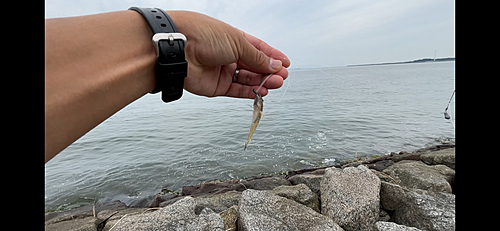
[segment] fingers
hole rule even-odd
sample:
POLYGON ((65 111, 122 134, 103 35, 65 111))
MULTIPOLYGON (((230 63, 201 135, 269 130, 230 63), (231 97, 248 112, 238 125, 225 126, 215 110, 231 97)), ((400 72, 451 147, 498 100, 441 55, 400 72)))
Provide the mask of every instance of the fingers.
MULTIPOLYGON (((225 95, 226 96, 240 98, 248 98, 252 99, 256 97, 252 90, 255 89, 255 91, 268 75, 255 73, 247 70, 241 69, 238 75, 237 82, 232 82, 228 90, 225 95)), ((284 79, 286 79, 288 75, 288 71, 284 68, 278 72, 270 77, 259 90, 259 94, 264 97, 268 94, 268 89, 275 89, 280 88, 283 84, 284 79)))
POLYGON ((277 72, 284 66, 289 66, 290 62, 283 53, 273 48, 261 40, 256 38, 241 31, 244 38, 240 41, 241 47, 241 51, 239 54, 239 63, 244 66, 248 69, 258 73, 273 73, 277 72))
POLYGON ((261 51, 267 56, 274 59, 279 60, 281 61, 283 66, 287 68, 289 67, 291 63, 287 56, 278 50, 272 47, 263 41, 253 36, 242 31, 241 31, 248 42, 253 45, 256 49, 261 51))
MULTIPOLYGON (((254 86, 259 86, 265 79, 268 75, 269 74, 260 74, 252 72, 247 70, 241 69, 238 75, 237 82, 238 83, 245 85, 254 86)), ((275 89, 279 88, 283 85, 283 81, 288 75, 288 71, 284 68, 277 73, 273 75, 264 83, 263 87, 265 87, 268 89, 275 89)))
MULTIPOLYGON (((229 88, 229 89, 225 95, 225 96, 239 98, 247 98, 254 99, 255 97, 255 93, 253 93, 252 89, 253 89, 257 90, 258 86, 254 86, 242 85, 243 84, 232 82, 229 88)), ((264 96, 268 94, 268 92, 267 88, 263 87, 259 90, 259 95, 264 96)))

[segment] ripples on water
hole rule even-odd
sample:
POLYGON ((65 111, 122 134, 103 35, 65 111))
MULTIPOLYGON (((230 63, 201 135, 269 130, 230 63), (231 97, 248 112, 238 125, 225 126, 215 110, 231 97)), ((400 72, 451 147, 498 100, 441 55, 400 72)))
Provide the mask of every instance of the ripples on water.
MULTIPOLYGON (((381 155, 400 150, 410 151, 436 143, 439 139, 456 137, 450 121, 444 119, 443 112, 454 88, 455 62, 413 64, 341 68, 303 69, 290 70, 289 78, 281 89, 271 91, 264 99, 264 115, 246 151, 243 151, 252 116, 252 99, 214 98, 199 97, 186 92, 181 100, 165 104, 160 99, 160 95, 148 94, 117 113, 71 145, 45 165, 45 209, 70 208, 92 203, 95 196, 101 201, 120 200, 129 203, 133 200, 157 193, 164 187, 179 191, 183 185, 190 185, 214 179, 244 178, 261 174, 333 164, 344 159, 354 158, 355 151, 360 155, 381 155)), ((451 115, 454 120, 454 98, 451 105, 451 115)))

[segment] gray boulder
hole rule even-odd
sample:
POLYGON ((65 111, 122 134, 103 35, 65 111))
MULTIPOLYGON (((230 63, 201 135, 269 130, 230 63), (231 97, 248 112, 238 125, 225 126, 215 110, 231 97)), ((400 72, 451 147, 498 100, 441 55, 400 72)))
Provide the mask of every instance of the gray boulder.
POLYGON ((196 201, 191 197, 187 196, 173 204, 156 211, 137 215, 126 216, 121 221, 117 223, 113 230, 119 231, 122 230, 142 230, 146 231, 153 230, 198 230, 223 231, 224 227, 223 219, 219 214, 215 213, 210 209, 206 208, 198 215, 195 214, 195 209, 196 201))
POLYGON ((392 218, 396 223, 419 228, 425 230, 455 230, 455 195, 446 193, 436 193, 418 189, 414 189, 406 194, 407 198, 393 214, 392 218))
POLYGON ((303 174, 299 174, 301 175, 295 175, 291 177, 288 179, 293 185, 304 184, 310 188, 313 192, 317 194, 318 197, 320 197, 320 183, 323 177, 323 175, 303 174))
POLYGON ((220 213, 221 217, 223 218, 224 224, 224 231, 236 231, 237 229, 238 208, 238 207, 239 206, 235 205, 220 213))
POLYGON ((401 185, 394 184, 387 182, 381 181, 380 197, 380 201, 382 208, 392 211, 396 210, 400 205, 402 203, 406 200, 406 191, 408 191, 400 186, 401 185))
POLYGON ((435 151, 427 153, 421 155, 421 160, 426 163, 431 165, 435 165, 439 164, 441 165, 445 165, 451 168, 451 169, 455 169, 455 148, 447 148, 449 149, 438 150, 440 151, 435 151))
POLYGON ((285 186, 285 185, 277 187, 269 191, 274 194, 280 196, 290 199, 307 206, 319 213, 320 212, 319 207, 319 200, 317 195, 313 192, 304 184, 300 184, 293 186, 285 186))
POLYGON ((239 207, 238 220, 238 230, 242 231, 255 230, 264 230, 268 231, 277 230, 308 230, 312 231, 319 230, 344 230, 329 218, 318 213, 309 207, 283 197, 275 195, 267 191, 262 191, 249 189, 243 192, 239 207))
POLYGON ((389 167, 383 171, 385 173, 396 179, 400 185, 409 189, 420 189, 438 192, 452 193, 452 189, 450 183, 454 183, 455 174, 455 170, 443 165, 437 165, 429 166, 420 161, 403 160, 389 167))
POLYGON ((321 213, 329 217, 343 228, 347 230, 373 230, 375 225, 379 217, 380 197, 380 179, 370 170, 361 164, 359 167, 348 167, 343 169, 337 168, 327 168, 325 173, 321 182, 321 213))
POLYGON ((219 213, 225 210, 234 205, 238 205, 241 197, 241 192, 234 191, 224 192, 226 193, 208 195, 197 197, 195 198, 196 204, 195 209, 195 213, 198 214, 205 208, 209 208, 215 212, 219 213))
POLYGON ((414 227, 410 227, 402 225, 397 224, 392 222, 388 222, 381 221, 377 222, 376 223, 376 227, 378 231, 422 231, 419 229, 414 227))

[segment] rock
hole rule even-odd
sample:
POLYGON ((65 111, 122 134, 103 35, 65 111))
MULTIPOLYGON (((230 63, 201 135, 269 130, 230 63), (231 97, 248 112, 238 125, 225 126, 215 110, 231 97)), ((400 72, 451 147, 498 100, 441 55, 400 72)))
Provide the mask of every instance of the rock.
POLYGON ((291 177, 288 179, 293 185, 304 184, 310 188, 313 192, 317 194, 318 198, 319 198, 321 194, 320 191, 320 183, 323 178, 323 174, 321 175, 303 174, 299 174, 301 175, 295 175, 291 177))
POLYGON ((397 224, 392 222, 388 222, 381 221, 377 222, 376 223, 376 227, 378 231, 422 231, 419 229, 414 227, 410 227, 402 225, 397 224))
POLYGON ((396 179, 400 185, 409 189, 413 188, 418 189, 428 190, 436 192, 441 192, 452 193, 452 189, 449 182, 454 182, 455 171, 447 166, 439 165, 429 166, 420 161, 411 161, 405 160, 394 164, 383 171, 385 173, 396 179))
POLYGON ((245 184, 246 189, 265 190, 271 190, 276 187, 283 185, 291 185, 291 184, 286 178, 285 180, 285 176, 273 176, 269 177, 256 178, 249 180, 245 180, 241 182, 244 186, 245 184))
POLYGON ((393 156, 392 159, 395 162, 397 162, 405 160, 412 160, 419 161, 420 159, 421 152, 415 152, 409 153, 402 151, 397 155, 393 156))
POLYGON ((179 196, 169 199, 166 200, 159 203, 158 207, 165 207, 171 205, 180 200, 186 197, 187 196, 179 196))
POLYGON ((304 174, 315 175, 323 175, 327 167, 325 166, 326 167, 321 167, 304 169, 289 171, 287 172, 286 177, 288 179, 293 176, 298 175, 304 174))
POLYGON ((396 184, 400 183, 400 181, 395 179, 389 175, 385 173, 377 171, 373 169, 371 169, 374 174, 382 181, 391 183, 396 184))
POLYGON ((385 210, 381 209, 380 209, 378 221, 388 221, 390 220, 390 216, 385 210))
POLYGON ((206 182, 198 185, 190 186, 183 186, 182 191, 182 196, 197 196, 209 194, 213 194, 222 193, 230 191, 237 191, 241 192, 247 189, 266 190, 270 190, 281 185, 292 185, 285 177, 286 176, 269 176, 256 178, 245 180, 239 180, 235 179, 221 182, 222 181, 216 181, 206 182))
POLYGON ((249 189, 243 192, 239 207, 238 218, 238 230, 242 231, 255 230, 312 230, 343 230, 329 218, 318 213, 309 207, 283 197, 275 195, 267 191, 262 191, 249 189))
POLYGON ((390 160, 380 160, 382 161, 375 162, 367 165, 368 168, 377 170, 378 171, 382 171, 393 164, 394 164, 394 161, 390 160))
POLYGON ((280 196, 290 199, 307 206, 311 208, 320 214, 319 205, 319 200, 317 195, 313 192, 304 184, 299 184, 294 186, 289 186, 283 185, 275 188, 269 192, 274 194, 280 196))
POLYGON ((451 168, 451 169, 455 169, 455 148, 449 148, 447 149, 443 149, 438 151, 430 152, 421 155, 421 157, 420 157, 423 162, 431 165, 435 165, 439 164, 441 165, 445 165, 451 168))
POLYGON ((45 230, 58 231, 65 231, 69 230, 80 231, 96 231, 95 223, 96 219, 95 217, 91 216, 90 217, 80 218, 82 219, 68 220, 62 221, 55 223, 45 224, 45 230))
POLYGON ((381 181, 380 198, 380 203, 382 207, 383 208, 387 210, 393 211, 400 207, 400 204, 404 202, 406 198, 406 192, 401 186, 387 182, 381 181))
POLYGON ((329 217, 343 228, 347 230, 373 230, 375 223, 379 218, 380 196, 380 179, 370 170, 361 164, 359 167, 348 167, 343 169, 335 168, 328 168, 325 173, 321 182, 321 213, 329 217))
POLYGON ((237 229, 238 208, 238 206, 236 205, 234 205, 229 208, 225 210, 221 213, 220 214, 223 219, 224 225, 224 231, 236 231, 237 229))
POLYGON ((236 191, 240 191, 240 192, 246 189, 244 185, 239 182, 243 180, 241 180, 233 179, 235 180, 230 180, 222 182, 221 181, 217 181, 207 182, 197 185, 191 186, 183 186, 182 189, 182 196, 189 196, 187 195, 194 196, 206 194, 221 193, 222 193, 235 190, 236 191))
POLYGON ((215 213, 210 209, 206 208, 198 215, 195 214, 195 208, 196 202, 192 197, 187 196, 173 204, 153 212, 136 215, 130 215, 125 217, 119 222, 118 222, 113 230, 119 231, 120 230, 210 230, 210 231, 214 230, 223 231, 224 227, 223 219, 219 214, 215 213))
POLYGON ((103 221, 105 218, 111 217, 107 220, 106 224, 103 228, 103 230, 108 230, 125 215, 129 216, 132 215, 140 214, 146 210, 146 208, 125 208, 127 209, 119 210, 120 211, 112 210, 104 210, 98 213, 97 217, 100 219, 99 223, 103 221), (112 214, 113 216, 110 217, 112 214))
POLYGON ((407 198, 393 214, 392 218, 396 223, 419 228, 425 230, 455 230, 455 194, 430 192, 428 191, 417 189, 413 189, 407 193, 407 198))
POLYGON ((234 205, 238 205, 241 197, 241 192, 234 191, 225 192, 225 193, 210 195, 201 196, 195 198, 196 204, 195 209, 195 213, 198 214, 205 208, 209 208, 215 212, 219 213, 225 210, 234 205))
MULTIPOLYGON (((150 203, 148 207, 152 208, 157 207, 159 207, 162 202, 170 200, 176 197, 178 197, 178 195, 173 193, 167 193, 165 194, 156 194, 150 203)), ((133 207, 131 204, 130 207, 133 207)))
MULTIPOLYGON (((71 220, 83 218, 93 216, 93 203, 79 208, 65 211, 55 212, 49 213, 45 215, 45 224, 55 223, 67 220, 71 220)), ((126 204, 118 200, 114 201, 104 202, 97 202, 95 208, 97 214, 103 210, 122 210, 127 208, 126 204)))
MULTIPOLYGON (((70 219, 62 221, 54 222, 49 222, 45 224, 45 230, 58 231, 65 231, 69 230, 82 231, 96 231, 96 224, 95 224, 98 219, 92 216, 92 212, 91 211, 90 216, 70 219)), ((123 208, 120 204, 115 202, 107 202, 100 208, 112 208, 112 210, 103 210, 97 213, 97 217, 101 220, 106 218, 113 213, 118 211, 118 213, 111 217, 107 222, 103 230, 109 230, 120 218, 126 214, 137 214, 145 210, 142 208, 123 208), (113 204, 118 207, 113 207, 112 203, 113 204), (113 210, 117 208, 119 210, 113 210)))

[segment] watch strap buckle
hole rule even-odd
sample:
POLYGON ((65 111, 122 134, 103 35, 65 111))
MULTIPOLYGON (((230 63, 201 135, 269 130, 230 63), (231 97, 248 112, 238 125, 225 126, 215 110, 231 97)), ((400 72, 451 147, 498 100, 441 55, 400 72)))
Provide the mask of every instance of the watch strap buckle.
POLYGON ((156 56, 159 57, 160 52, 159 51, 159 44, 158 46, 159 41, 163 40, 167 40, 170 46, 173 46, 175 40, 183 40, 185 45, 187 41, 186 37, 181 33, 157 33, 153 35, 152 40, 155 47, 156 52, 156 56))

